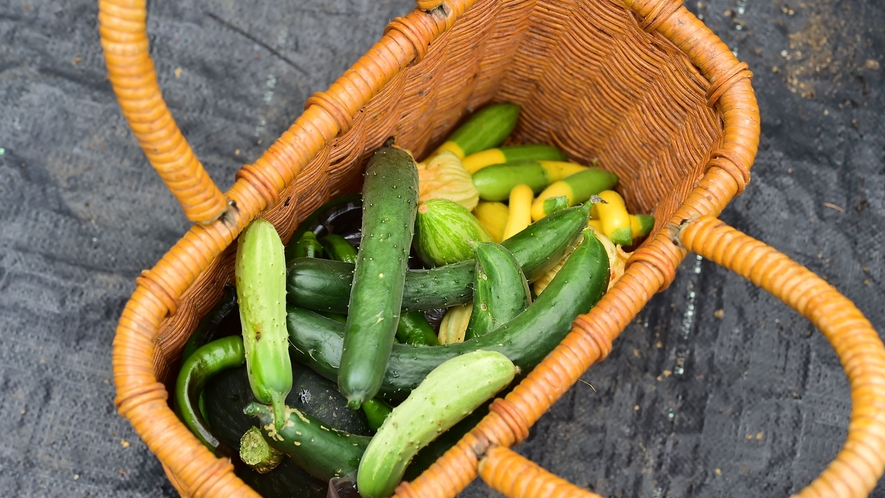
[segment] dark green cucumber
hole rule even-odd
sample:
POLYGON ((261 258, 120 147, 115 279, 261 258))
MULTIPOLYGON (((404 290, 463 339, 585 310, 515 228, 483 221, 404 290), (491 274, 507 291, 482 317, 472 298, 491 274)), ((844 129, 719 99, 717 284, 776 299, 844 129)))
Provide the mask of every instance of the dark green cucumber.
MULTIPOLYGON (((204 389, 208 423, 212 433, 224 444, 236 451, 242 435, 251 427, 257 425, 257 419, 243 413, 242 408, 254 400, 245 367, 240 367, 221 372, 210 380, 204 389)), ((303 365, 293 361, 293 389, 287 397, 286 404, 311 415, 340 430, 365 436, 372 433, 362 412, 347 409, 345 398, 338 393, 336 384, 303 365)), ((277 468, 266 474, 260 474, 233 458, 236 473, 252 488, 266 498, 287 497, 326 498, 328 483, 313 477, 289 458, 285 458, 277 468)))
POLYGON ((407 344, 416 345, 435 346, 440 344, 436 333, 428 321, 423 312, 420 311, 402 312, 397 326, 396 337, 398 342, 407 344))
MULTIPOLYGON (((532 282, 558 263, 578 238, 588 223, 590 204, 561 210, 534 223, 525 230, 502 242, 502 246, 509 250, 519 263, 528 281, 532 282)), ((313 259, 295 259, 288 268, 287 295, 288 303, 311 310, 346 313, 353 276, 353 266, 347 263, 313 259)), ((475 261, 469 260, 427 270, 410 270, 406 272, 402 305, 402 312, 447 308, 456 305, 468 303, 472 301, 475 261)))
POLYGON ((418 193, 418 166, 409 152, 395 147, 382 147, 374 153, 367 165, 363 188, 362 238, 355 265, 345 328, 345 336, 338 378, 339 391, 348 399, 348 405, 354 410, 377 394, 394 339, 403 299, 404 283, 414 231, 418 193))
POLYGON ((485 106, 474 113, 463 122, 433 154, 446 150, 450 151, 462 159, 471 154, 500 145, 508 136, 514 128, 519 117, 520 109, 518 105, 510 103, 499 103, 485 106))
POLYGON ((338 234, 329 234, 318 240, 329 259, 351 263, 355 263, 357 256, 357 250, 342 236, 338 234))
MULTIPOLYGON (((394 344, 381 385, 381 394, 390 399, 404 399, 434 367, 448 359, 470 351, 482 349, 501 351, 526 374, 536 365, 567 335, 576 316, 589 311, 598 301, 606 290, 609 279, 609 262, 605 247, 590 231, 584 233, 584 240, 569 258, 545 291, 523 312, 491 333, 459 343, 445 346, 422 347, 394 344)), ((326 378, 336 378, 342 350, 344 330, 340 324, 311 311, 290 306, 287 323, 294 356, 326 378)))
POLYGON ((287 455, 311 475, 326 482, 331 478, 353 475, 359 466, 359 462, 371 438, 349 434, 327 426, 320 420, 292 407, 286 410, 286 420, 282 425, 275 422, 273 411, 270 407, 253 401, 244 408, 244 413, 259 418, 259 427, 270 446, 287 455), (283 429, 276 430, 274 425, 280 425, 283 429))
POLYGON ((493 331, 498 327, 514 318, 531 304, 531 293, 526 279, 518 263, 510 252, 499 244, 491 242, 479 242, 473 244, 476 264, 476 270, 474 287, 473 308, 465 339, 481 336, 493 331))

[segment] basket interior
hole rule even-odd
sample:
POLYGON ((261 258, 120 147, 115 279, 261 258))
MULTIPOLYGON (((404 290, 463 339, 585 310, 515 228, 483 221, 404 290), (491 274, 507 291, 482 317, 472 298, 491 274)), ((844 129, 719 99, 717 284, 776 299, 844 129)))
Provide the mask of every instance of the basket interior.
MULTIPOLYGON (((263 214, 288 239, 300 220, 330 197, 360 190, 362 169, 371 152, 392 136, 419 159, 437 145, 468 113, 489 102, 509 101, 522 105, 521 119, 511 138, 511 143, 540 142, 558 145, 576 162, 587 164, 598 158, 600 166, 619 174, 619 189, 632 212, 655 214, 659 226, 667 221, 702 175, 707 159, 722 140, 722 122, 716 110, 707 106, 708 83, 682 52, 656 32, 646 33, 632 13, 611 0, 588 2, 552 0, 532 2, 479 0, 457 23, 431 44, 425 56, 395 76, 375 98, 354 117, 352 128, 327 144, 280 197, 280 203, 263 214)), ((200 319, 219 299, 225 283, 233 280, 234 246, 217 258, 180 299, 177 313, 163 321, 154 355, 155 375, 170 388, 182 347, 200 319)))

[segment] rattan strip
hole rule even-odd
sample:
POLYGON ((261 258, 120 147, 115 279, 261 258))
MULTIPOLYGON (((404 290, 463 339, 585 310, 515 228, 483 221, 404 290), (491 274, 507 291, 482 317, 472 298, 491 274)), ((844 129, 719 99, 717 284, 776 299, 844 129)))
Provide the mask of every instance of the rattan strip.
POLYGON ((578 487, 561 478, 552 474, 536 464, 507 448, 501 447, 492 447, 479 463, 479 474, 488 483, 494 483, 499 487, 495 487, 496 491, 513 498, 564 498, 568 497, 585 498, 602 498, 601 496, 578 487))
POLYGON ((686 223, 679 234, 687 249, 730 269, 769 292, 812 322, 830 342, 841 361, 851 388, 853 407, 845 445, 835 459, 820 476, 797 496, 819 496, 864 497, 872 491, 885 468, 885 417, 885 350, 877 332, 854 304, 826 282, 773 248, 746 235, 710 216, 686 223))
POLYGON ((176 125, 168 108, 160 93, 153 63, 149 55, 149 44, 146 32, 146 0, 99 0, 99 18, 101 37, 109 78, 123 113, 150 162, 181 205, 189 220, 200 223, 209 223, 217 219, 227 208, 227 202, 223 194, 212 181, 176 125))

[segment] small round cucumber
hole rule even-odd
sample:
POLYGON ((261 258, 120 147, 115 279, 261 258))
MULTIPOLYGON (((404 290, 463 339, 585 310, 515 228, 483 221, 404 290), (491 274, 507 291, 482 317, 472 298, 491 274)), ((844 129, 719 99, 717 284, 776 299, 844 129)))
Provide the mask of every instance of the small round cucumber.
POLYGON ((439 198, 420 202, 417 211, 415 235, 413 245, 419 257, 429 268, 471 259, 474 254, 469 244, 473 241, 490 241, 491 237, 479 221, 467 208, 456 202, 446 199, 439 198))
POLYGON ((394 409, 372 439, 362 457, 357 474, 357 489, 363 498, 380 498, 390 496, 416 453, 512 382, 518 370, 506 356, 496 351, 475 351, 445 361, 433 370, 409 396, 405 401, 394 409))

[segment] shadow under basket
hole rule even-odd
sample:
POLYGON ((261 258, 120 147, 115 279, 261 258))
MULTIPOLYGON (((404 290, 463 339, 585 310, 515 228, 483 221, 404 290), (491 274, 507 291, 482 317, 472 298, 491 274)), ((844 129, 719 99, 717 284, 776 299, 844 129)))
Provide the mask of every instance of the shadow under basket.
POLYGON ((832 343, 848 375, 854 403, 847 441, 836 459, 801 494, 805 496, 865 496, 873 489, 885 465, 885 350, 874 329, 853 304, 813 274, 772 249, 722 224, 714 217, 746 186, 759 141, 759 113, 747 66, 679 2, 666 0, 522 1, 473 0, 418 1, 418 9, 389 23, 382 39, 327 90, 308 99, 303 115, 253 164, 242 166, 230 191, 222 193, 210 179, 178 129, 161 96, 148 49, 145 0, 100 0, 100 27, 109 76, 123 113, 151 163, 195 224, 153 268, 143 272, 118 324, 113 360, 117 408, 162 463, 171 481, 183 496, 251 496, 256 494, 235 475, 230 460, 217 458, 182 426, 166 401, 183 346, 203 315, 220 299, 225 282, 232 282, 236 235, 256 216, 270 220, 287 242, 301 220, 327 199, 360 190, 362 169, 371 153, 391 136, 419 159, 442 141, 467 114, 491 102, 514 102, 523 108, 510 143, 538 142, 558 145, 577 163, 598 162, 620 176, 619 188, 631 211, 654 214, 657 224, 651 236, 632 255, 625 274, 589 314, 578 316, 568 337, 511 393, 494 401, 488 416, 422 476, 397 488, 398 496, 454 496, 478 476, 507 496, 595 496, 538 467, 509 448, 526 438, 530 428, 588 367, 606 357, 616 337, 655 293, 666 288, 689 250, 730 268, 770 292, 811 320, 832 343))

